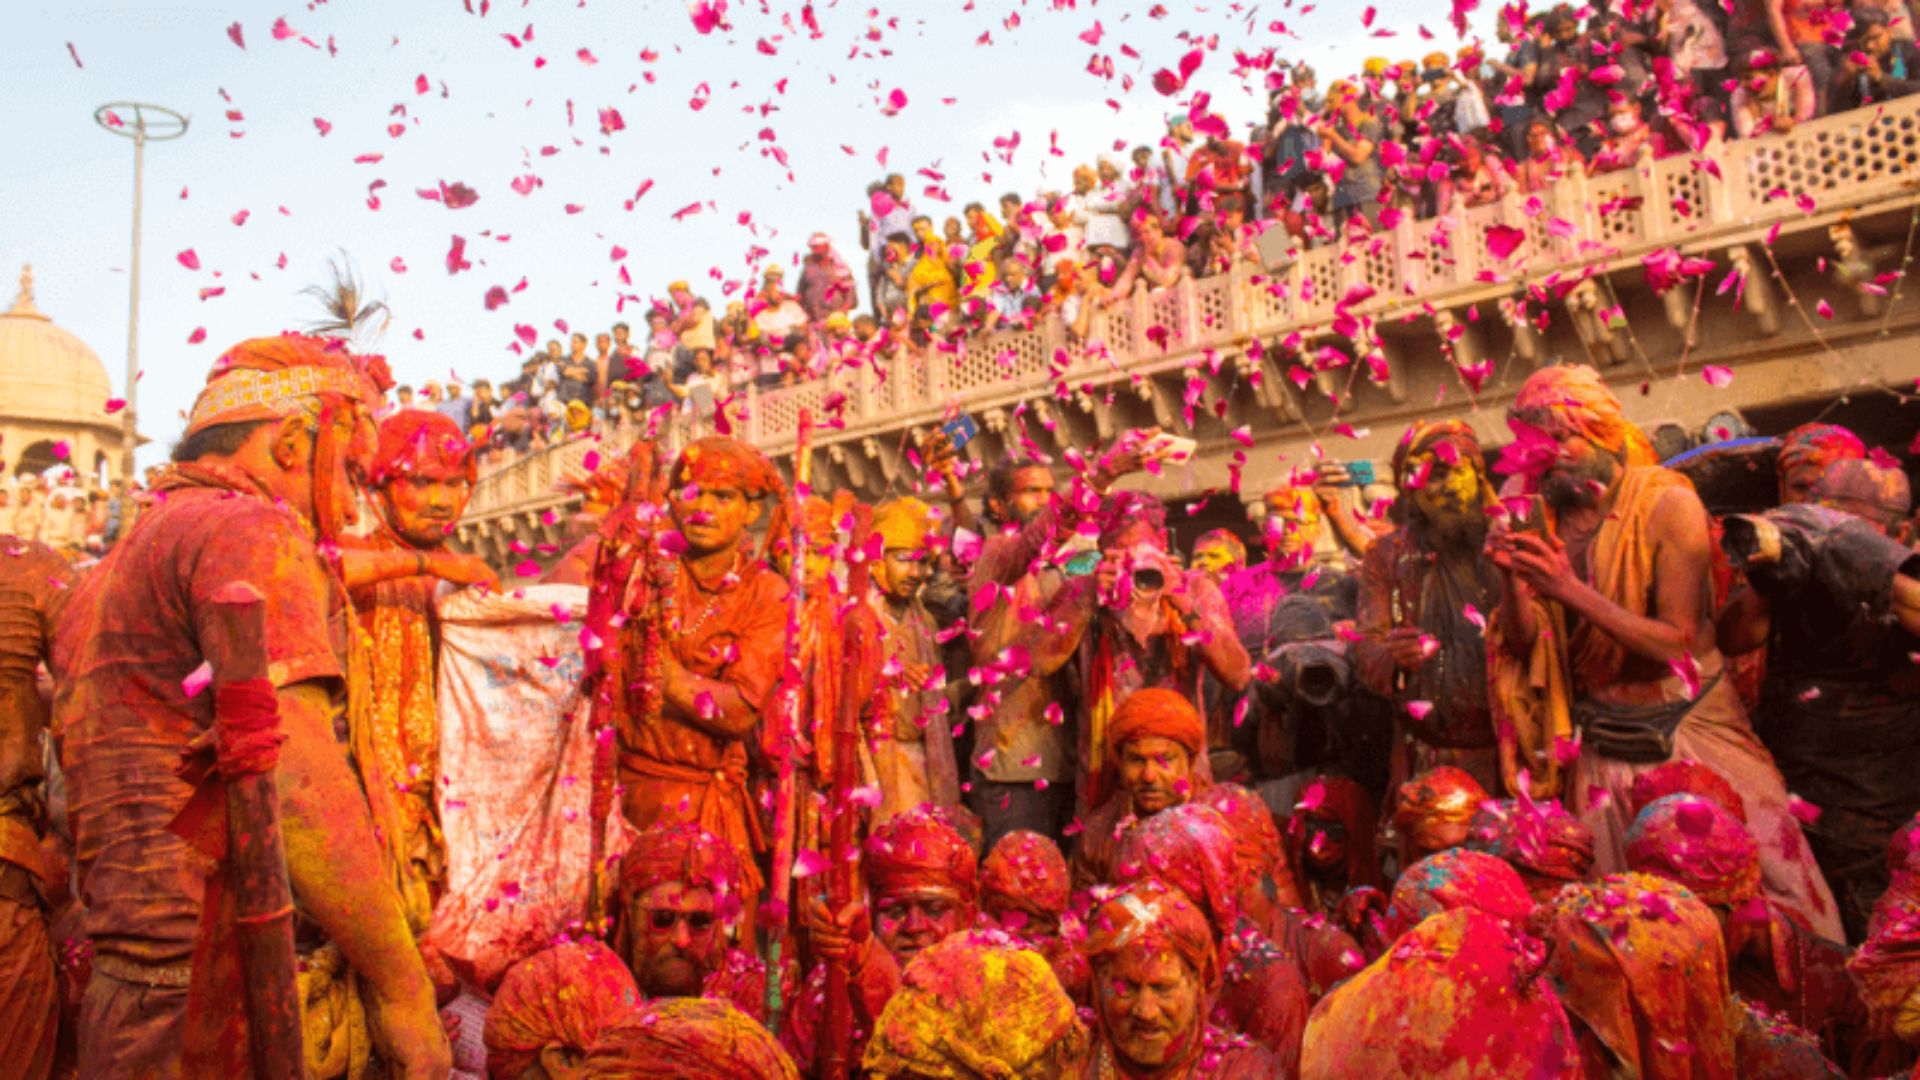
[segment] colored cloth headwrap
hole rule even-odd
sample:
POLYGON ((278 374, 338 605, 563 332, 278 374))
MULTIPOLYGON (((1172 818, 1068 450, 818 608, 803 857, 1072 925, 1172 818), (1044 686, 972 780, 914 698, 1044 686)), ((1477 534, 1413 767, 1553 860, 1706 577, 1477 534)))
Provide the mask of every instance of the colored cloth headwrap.
POLYGON ((489 1076, 496 1080, 516 1080, 537 1061, 542 1050, 553 1048, 590 1053, 609 1030, 637 1013, 643 998, 628 968, 612 950, 597 940, 586 939, 549 948, 522 960, 507 972, 488 1012, 483 1032, 489 1076))
POLYGON ((1656 1080, 1729 1080, 1733 1077, 1733 1006, 1721 929, 1711 910, 1679 884, 1657 877, 1632 873, 1569 886, 1557 896, 1547 923, 1550 940, 1549 969, 1566 1010, 1584 1024, 1618 1064, 1620 1074, 1656 1080))
POLYGON ((1136 950, 1151 955, 1170 949, 1197 975, 1209 996, 1217 989, 1219 974, 1214 933, 1203 908, 1178 888, 1158 880, 1150 879, 1131 884, 1102 903, 1090 915, 1085 950, 1096 971, 1124 950, 1136 950))
POLYGON ((955 934, 917 955, 902 974, 902 983, 876 1022, 861 1065, 868 1074, 968 1080, 1008 1080, 1057 1076, 1061 1065, 1077 1063, 1085 1056, 1091 1037, 1044 958, 1005 935, 990 930, 955 934))
POLYGON ((1823 505, 1855 515, 1883 526, 1897 525, 1912 513, 1911 485, 1904 471, 1896 467, 1881 467, 1870 461, 1850 459, 1832 462, 1825 467, 1813 490, 1813 498, 1823 505))
POLYGON ((1059 849, 1051 839, 1030 831, 1017 830, 1002 836, 980 866, 979 884, 982 906, 999 910, 1019 910, 1035 915, 1061 916, 1068 907, 1070 891, 1069 868, 1059 849))
POLYGON ((955 889, 965 904, 974 905, 977 894, 977 867, 974 852, 960 832, 938 814, 924 806, 895 817, 876 828, 865 844, 864 867, 872 894, 876 897, 896 895, 913 889, 939 887, 955 889))
POLYGON ((323 396, 349 400, 371 411, 380 405, 379 379, 385 368, 383 359, 357 357, 336 339, 289 333, 277 337, 249 339, 228 349, 217 361, 188 416, 187 435, 221 424, 282 419, 300 414, 316 420, 323 396))
POLYGON ((622 907, 657 886, 670 883, 712 891, 719 911, 737 910, 745 883, 738 858, 731 845, 692 822, 652 828, 640 833, 619 862, 618 893, 622 907))
POLYGON ((1595 368, 1584 365, 1546 367, 1529 376, 1516 396, 1508 416, 1559 440, 1576 433, 1595 445, 1621 457, 1625 468, 1656 465, 1659 459, 1644 431, 1627 419, 1621 405, 1595 368))
POLYGON ((1191 802, 1167 809, 1134 824, 1121 836, 1113 858, 1113 883, 1122 886, 1144 879, 1156 879, 1173 886, 1200 904, 1218 934, 1230 932, 1239 913, 1235 887, 1234 843, 1228 821, 1213 807, 1191 802))
POLYGON ((1113 763, 1117 765, 1121 748, 1129 741, 1152 737, 1168 739, 1182 746, 1194 758, 1201 753, 1205 743, 1205 721, 1193 704, 1180 692, 1159 688, 1146 688, 1134 692, 1115 710, 1109 722, 1108 745, 1113 763))
POLYGON ((1404 491, 1411 464, 1422 455, 1442 452, 1437 449, 1444 444, 1450 446, 1457 460, 1474 464, 1482 476, 1486 476, 1484 457, 1477 435, 1465 421, 1455 419, 1435 422, 1417 422, 1409 428, 1407 435, 1395 449, 1391 462, 1395 484, 1404 491))
POLYGON ((1631 870, 1677 881, 1709 905, 1733 908, 1759 895, 1761 874, 1757 844, 1744 825, 1713 801, 1695 795, 1677 794, 1658 799, 1640 812, 1627 836, 1627 857, 1631 870))
POLYGON ((586 1055, 582 1075, 588 1080, 628 1080, 637 1076, 655 1080, 799 1080, 796 1065, 768 1030, 729 1003, 707 998, 667 998, 646 1003, 637 1014, 606 1033, 586 1055))
POLYGON ((938 527, 931 506, 913 497, 902 497, 885 501, 875 508, 872 519, 872 530, 883 538, 884 550, 921 550, 938 527))
POLYGON ((1258 794, 1238 784, 1216 784, 1196 796, 1198 801, 1217 810, 1225 820, 1234 845, 1237 874, 1243 876, 1259 875, 1271 879, 1275 885, 1277 902, 1286 907, 1297 908, 1302 906, 1280 832, 1270 808, 1258 794))
POLYGON ((751 445, 726 436, 709 436, 693 442, 679 455, 671 475, 675 489, 690 485, 718 488, 732 488, 748 499, 772 498, 776 504, 768 521, 761 556, 765 557, 774 541, 788 537, 791 515, 785 485, 777 471, 767 458, 751 445))
POLYGON ((1708 766, 1689 760, 1673 760, 1642 773, 1634 779, 1630 789, 1630 811, 1636 818, 1652 803, 1667 796, 1678 794, 1693 794, 1715 803, 1743 825, 1748 820, 1743 799, 1727 780, 1708 766))
POLYGON ((1481 785, 1465 770, 1452 766, 1440 766, 1412 778, 1399 789, 1393 821, 1404 826, 1468 825, 1476 811, 1489 798, 1481 785))
POLYGON ((1371 1080, 1419 1080, 1442 1076, 1463 1080, 1551 1080, 1581 1075, 1576 1039, 1557 994, 1542 974, 1543 947, 1510 923, 1473 909, 1442 912, 1420 923, 1366 969, 1332 991, 1313 1010, 1305 1032, 1301 1073, 1304 1080, 1367 1076, 1371 1080))
POLYGON ((388 416, 380 423, 377 453, 369 479, 373 485, 379 486, 396 477, 413 475, 435 478, 463 478, 471 482, 477 475, 473 448, 454 421, 441 413, 419 409, 406 409, 388 416))
POLYGON ((1794 428, 1784 436, 1776 465, 1777 475, 1784 477, 1805 466, 1813 466, 1824 472, 1833 462, 1866 459, 1866 449, 1861 439, 1847 428, 1832 424, 1812 423, 1794 428))
POLYGON ((1583 880, 1590 874, 1595 857, 1592 831, 1555 801, 1544 802, 1501 800, 1485 803, 1470 822, 1467 848, 1498 857, 1524 874, 1565 882, 1583 880))
POLYGON ((1462 849, 1451 849, 1426 857, 1407 869, 1396 881, 1387 918, 1388 934, 1397 937, 1435 914, 1464 908, 1478 911, 1519 925, 1533 912, 1534 902, 1518 872, 1496 856, 1462 849))

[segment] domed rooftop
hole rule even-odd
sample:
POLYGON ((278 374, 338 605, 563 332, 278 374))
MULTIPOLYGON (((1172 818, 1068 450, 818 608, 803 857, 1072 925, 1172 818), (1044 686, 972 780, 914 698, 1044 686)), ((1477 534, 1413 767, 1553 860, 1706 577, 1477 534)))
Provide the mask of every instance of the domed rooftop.
POLYGON ((94 426, 119 426, 123 419, 106 413, 106 403, 114 395, 106 369, 92 349, 74 335, 57 326, 34 306, 31 266, 22 269, 18 296, 10 309, 0 316, 0 419, 31 420, 94 426))

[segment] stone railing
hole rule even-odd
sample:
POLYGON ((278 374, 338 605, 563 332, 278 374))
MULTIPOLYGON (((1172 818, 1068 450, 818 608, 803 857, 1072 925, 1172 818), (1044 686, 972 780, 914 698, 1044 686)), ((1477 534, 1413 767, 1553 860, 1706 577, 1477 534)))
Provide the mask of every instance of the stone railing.
MULTIPOLYGON (((1059 387, 1084 400, 1097 388, 1194 365, 1211 351, 1239 363, 1251 339, 1288 351, 1331 345, 1356 358, 1370 353, 1369 327, 1426 314, 1438 322, 1473 306, 1492 303, 1519 337, 1531 332, 1512 307, 1532 287, 1574 286, 1583 279, 1632 269, 1656 251, 1713 252, 1846 222, 1847 216, 1914 201, 1920 186, 1920 96, 1801 124, 1788 134, 1714 145, 1703 155, 1670 157, 1611 174, 1568 176, 1538 195, 1521 195, 1438 219, 1399 221, 1364 244, 1318 247, 1262 274, 1244 269, 1142 295, 1097 314, 1085 341, 1071 341, 1056 318, 1033 330, 991 334, 876 369, 865 366, 796 386, 748 390, 735 403, 738 433, 777 458, 794 449, 799 414, 811 411, 822 447, 865 440, 909 426, 935 424, 954 409, 976 414, 1052 397, 1059 387), (1489 236, 1517 244, 1502 258, 1489 236)), ((597 444, 572 442, 528 455, 480 479, 468 520, 550 508, 565 501, 552 487, 597 444)), ((1577 287, 1567 304, 1581 313, 1577 287)))

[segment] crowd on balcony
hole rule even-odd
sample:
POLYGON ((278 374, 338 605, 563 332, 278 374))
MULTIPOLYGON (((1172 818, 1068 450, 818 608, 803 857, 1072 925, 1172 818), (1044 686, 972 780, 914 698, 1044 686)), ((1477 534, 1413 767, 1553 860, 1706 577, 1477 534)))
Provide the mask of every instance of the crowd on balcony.
POLYGON ((826 234, 814 234, 792 273, 776 263, 719 308, 681 280, 645 312, 643 329, 624 323, 546 343, 506 382, 423 387, 423 398, 482 436, 489 463, 588 432, 619 435, 650 424, 676 439, 733 428, 748 387, 768 389, 866 368, 879 373, 953 349, 969 336, 1057 320, 1067 338, 1099 346, 1095 317, 1135 297, 1243 267, 1255 273, 1277 269, 1312 247, 1361 243, 1376 232, 1510 199, 1532 200, 1566 177, 1616 172, 1677 153, 1706 162, 1722 140, 1769 138, 1831 111, 1868 107, 1920 89, 1920 54, 1905 0, 1619 0, 1533 12, 1512 4, 1498 14, 1497 41, 1395 62, 1380 57, 1324 88, 1310 66, 1267 60, 1268 114, 1242 141, 1207 103, 1170 117, 1158 140, 1075 166, 1063 188, 936 206, 937 188, 915 197, 902 173, 871 184, 859 214, 861 252, 838 252, 826 234))

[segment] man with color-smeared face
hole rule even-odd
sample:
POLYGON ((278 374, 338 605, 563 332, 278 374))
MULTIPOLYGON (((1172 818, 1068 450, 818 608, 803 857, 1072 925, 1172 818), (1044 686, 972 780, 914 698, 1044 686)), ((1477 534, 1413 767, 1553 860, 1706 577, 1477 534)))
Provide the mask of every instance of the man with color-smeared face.
POLYGON ((614 943, 647 998, 704 996, 727 999, 756 1019, 765 1015, 764 970, 756 959, 737 949, 745 900, 741 866, 729 844, 694 824, 650 828, 639 836, 620 862, 615 909, 618 927, 614 943))
POLYGON ((960 798, 959 779, 933 619, 918 598, 931 572, 931 544, 939 528, 931 507, 917 499, 905 497, 882 502, 873 512, 873 532, 882 539, 882 556, 873 573, 873 594, 869 599, 880 621, 884 659, 879 678, 891 702, 887 717, 875 722, 872 763, 881 785, 881 804, 874 809, 876 824, 926 803, 958 807, 960 798))
POLYGON ((1395 790, 1411 776, 1444 764, 1466 769, 1489 793, 1499 791, 1498 753, 1487 700, 1485 642, 1478 622, 1499 603, 1499 573, 1483 551, 1489 512, 1498 502, 1478 440, 1465 422, 1415 424, 1396 451, 1393 473, 1401 494, 1394 513, 1403 526, 1371 548, 1361 569, 1356 666, 1361 679, 1373 692, 1394 702, 1396 732, 1391 781, 1395 790))

